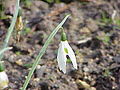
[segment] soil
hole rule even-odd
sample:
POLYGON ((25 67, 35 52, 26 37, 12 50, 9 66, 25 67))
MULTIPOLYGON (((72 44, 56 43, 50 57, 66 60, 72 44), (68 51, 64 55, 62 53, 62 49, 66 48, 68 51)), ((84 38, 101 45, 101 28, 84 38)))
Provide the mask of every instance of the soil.
MULTIPOLYGON (((25 29, 23 29, 24 34, 22 34, 19 42, 17 42, 13 35, 8 46, 12 46, 13 48, 12 50, 8 51, 4 54, 4 58, 6 69, 9 79, 9 87, 4 90, 19 90, 22 86, 24 82, 32 64, 46 40, 48 36, 55 27, 59 24, 66 14, 72 14, 67 21, 63 26, 68 38, 69 43, 75 52, 77 60, 78 67, 75 71, 71 63, 67 63, 67 73, 65 74, 59 70, 58 65, 56 59, 58 46, 60 42, 60 30, 56 35, 54 39, 49 46, 45 54, 36 69, 26 90, 120 90, 120 26, 108 20, 112 15, 114 10, 116 10, 117 14, 115 18, 118 20, 120 15, 120 0, 91 0, 88 2, 84 2, 79 0, 75 1, 67 2, 68 3, 62 2, 57 4, 55 3, 50 4, 46 2, 35 0, 37 1, 32 1, 32 5, 30 7, 26 7, 22 2, 21 5, 23 11, 23 15, 22 17, 25 24, 25 29), (103 14, 106 16, 107 20, 106 22, 103 18, 103 14)), ((7 29, 10 24, 10 19, 0 20, 0 41, 1 46, 4 39, 7 29)))

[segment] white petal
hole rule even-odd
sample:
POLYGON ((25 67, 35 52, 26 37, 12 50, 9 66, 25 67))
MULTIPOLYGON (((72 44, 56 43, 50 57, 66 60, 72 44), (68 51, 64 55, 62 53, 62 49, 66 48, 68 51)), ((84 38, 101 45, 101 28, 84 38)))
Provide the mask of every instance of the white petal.
POLYGON ((61 42, 59 46, 58 53, 57 57, 58 65, 61 71, 62 70, 65 74, 66 72, 66 62, 67 58, 66 57, 66 53, 64 51, 64 46, 62 42, 61 42))
POLYGON ((3 71, 4 72, 0 72, 0 90, 5 88, 8 87, 8 82, 9 82, 7 74, 3 71))
POLYGON ((68 50, 68 54, 67 54, 70 58, 70 59, 72 62, 74 68, 77 69, 76 57, 75 56, 74 52, 70 46, 67 41, 64 41, 65 48, 69 49, 68 50))

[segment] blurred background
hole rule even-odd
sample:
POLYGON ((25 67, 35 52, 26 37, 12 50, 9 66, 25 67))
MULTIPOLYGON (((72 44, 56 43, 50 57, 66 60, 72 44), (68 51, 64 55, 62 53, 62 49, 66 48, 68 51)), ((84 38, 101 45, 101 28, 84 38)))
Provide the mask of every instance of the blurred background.
MULTIPOLYGON (((27 90, 120 90, 120 0, 21 0, 20 5, 22 12, 23 29, 21 30, 20 39, 18 42, 16 38, 19 35, 15 29, 8 45, 13 47, 13 49, 6 52, 4 55, 5 64, 7 73, 10 81, 9 86, 6 90, 19 90, 22 86, 27 75, 34 61, 40 50, 44 44, 48 36, 51 32, 61 21, 67 14, 71 14, 71 15, 63 27, 67 35, 68 41, 71 46, 75 52, 78 66, 78 70, 74 70, 70 61, 67 61, 67 74, 63 74, 59 69, 56 59, 57 54, 57 50, 60 42, 60 36, 61 32, 59 31, 56 35, 54 39, 49 46, 45 54, 42 58, 42 60, 37 67, 28 87, 27 90)), ((16 0, 0 0, 0 47, 2 46, 7 30, 10 25, 11 21, 15 11, 16 0)))

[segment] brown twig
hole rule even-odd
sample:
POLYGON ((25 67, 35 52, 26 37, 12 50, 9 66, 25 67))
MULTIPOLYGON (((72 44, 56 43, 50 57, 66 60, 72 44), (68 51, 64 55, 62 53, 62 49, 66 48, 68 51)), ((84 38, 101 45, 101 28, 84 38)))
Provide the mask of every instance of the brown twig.
POLYGON ((70 6, 74 5, 74 3, 70 3, 70 4, 64 6, 64 7, 58 9, 54 9, 56 10, 50 12, 46 17, 45 15, 45 18, 49 18, 55 16, 56 16, 68 9, 69 9, 70 6))

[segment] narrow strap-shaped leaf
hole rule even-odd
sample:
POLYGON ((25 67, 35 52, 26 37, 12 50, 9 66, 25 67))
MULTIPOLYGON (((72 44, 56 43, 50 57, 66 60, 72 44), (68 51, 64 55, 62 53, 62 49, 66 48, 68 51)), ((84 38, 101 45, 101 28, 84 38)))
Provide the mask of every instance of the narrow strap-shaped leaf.
MULTIPOLYGON (((19 8, 19 4, 20 0, 16 0, 16 8, 14 16, 13 16, 11 24, 9 28, 8 29, 5 40, 3 44, 3 49, 7 47, 11 36, 15 25, 18 14, 19 8)), ((0 57, 0 62, 2 60, 3 56, 3 54, 1 54, 0 57)))
POLYGON ((12 47, 8 47, 6 48, 5 48, 1 50, 0 51, 0 55, 4 53, 6 51, 12 49, 12 47))

